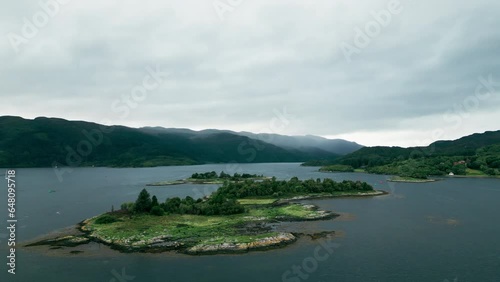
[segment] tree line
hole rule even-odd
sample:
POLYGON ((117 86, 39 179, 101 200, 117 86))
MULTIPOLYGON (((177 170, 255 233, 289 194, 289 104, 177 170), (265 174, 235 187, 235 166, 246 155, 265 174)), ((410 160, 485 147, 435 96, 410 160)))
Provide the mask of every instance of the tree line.
POLYGON ((121 209, 130 213, 141 214, 148 213, 160 216, 166 214, 220 215, 227 215, 245 213, 245 208, 236 200, 251 197, 290 197, 299 195, 303 195, 323 193, 332 193, 344 191, 370 191, 374 188, 365 182, 345 180, 341 182, 336 182, 328 178, 322 180, 318 179, 299 180, 296 176, 288 180, 280 180, 274 178, 258 181, 248 179, 243 181, 237 182, 226 181, 220 188, 209 196, 203 199, 201 198, 196 200, 189 196, 182 199, 178 197, 168 198, 161 204, 155 195, 151 196, 147 190, 143 189, 135 202, 125 203, 121 204, 121 209))
POLYGON ((237 181, 243 179, 245 179, 263 177, 263 175, 252 174, 244 173, 243 174, 235 173, 232 175, 228 174, 223 171, 222 170, 220 174, 218 174, 214 171, 210 171, 212 172, 199 173, 195 173, 191 175, 191 178, 194 179, 204 180, 205 179, 225 179, 233 181, 237 181))

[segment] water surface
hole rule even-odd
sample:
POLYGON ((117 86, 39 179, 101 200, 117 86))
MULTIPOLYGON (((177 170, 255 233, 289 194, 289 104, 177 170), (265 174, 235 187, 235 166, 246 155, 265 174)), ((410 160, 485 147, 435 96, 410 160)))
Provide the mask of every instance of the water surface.
MULTIPOLYGON (((367 181, 376 188, 388 191, 391 195, 369 198, 346 198, 308 201, 325 209, 347 214, 335 220, 306 223, 296 223, 293 227, 305 232, 327 230, 334 230, 343 235, 335 239, 336 249, 326 260, 311 264, 315 249, 321 245, 319 241, 303 240, 284 249, 240 255, 224 255, 195 257, 169 253, 159 254, 122 254, 112 251, 94 252, 90 255, 51 256, 31 250, 17 249, 17 275, 8 275, 5 262, 0 269, 0 281, 48 281, 52 282, 105 281, 282 281, 282 275, 305 263, 311 272, 305 271, 302 277, 292 274, 287 277, 289 281, 479 281, 500 281, 500 223, 498 219, 500 192, 500 179, 447 179, 439 182, 419 184, 386 182, 386 176, 351 173, 321 173, 315 168, 292 164, 279 164, 208 165, 173 167, 113 169, 109 168, 79 168, 64 176, 61 182, 52 169, 17 169, 18 226, 17 241, 22 242, 74 224, 84 219, 119 207, 122 202, 135 200, 139 192, 147 183, 186 178, 195 172, 218 171, 230 172, 239 169, 243 172, 261 174, 286 179, 297 175, 300 179, 329 177, 339 181, 346 179, 367 181), (127 274, 125 280, 120 274, 127 274)), ((198 197, 216 190, 217 185, 179 185, 164 187, 148 187, 149 191, 163 201, 166 197, 187 195, 198 197)), ((0 231, 0 252, 6 263, 7 248, 6 232, 0 231)), ((7 213, 5 208, 0 217, 5 225, 7 213)), ((0 201, 5 203, 7 195, 0 192, 0 201)))

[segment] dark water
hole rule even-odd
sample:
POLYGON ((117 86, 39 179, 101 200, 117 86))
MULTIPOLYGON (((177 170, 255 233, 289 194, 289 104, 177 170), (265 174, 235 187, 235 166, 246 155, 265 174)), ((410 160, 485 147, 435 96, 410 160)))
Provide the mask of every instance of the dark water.
MULTIPOLYGON (((76 223, 84 219, 118 207, 122 202, 133 201, 146 183, 184 178, 194 172, 219 171, 234 172, 235 168, 247 172, 287 178, 294 176, 305 178, 331 177, 336 180, 348 179, 368 181, 378 189, 389 191, 390 195, 371 198, 348 198, 309 201, 323 208, 349 214, 337 220, 294 224, 298 231, 335 230, 343 235, 333 241, 336 245, 331 255, 321 248, 322 261, 314 259, 315 251, 322 246, 320 241, 303 240, 284 249, 240 255, 227 255, 194 257, 174 254, 121 254, 113 251, 83 255, 50 256, 36 251, 17 248, 16 276, 7 274, 7 247, 5 227, 0 230, 0 252, 4 262, 0 268, 0 281, 48 281, 52 282, 103 281, 123 282, 128 281, 356 281, 500 281, 500 179, 452 179, 426 184, 392 184, 385 182, 386 176, 348 173, 328 174, 316 172, 316 168, 301 167, 297 164, 247 164, 241 166, 216 165, 128 169, 82 168, 65 175, 61 183, 52 169, 17 169, 18 190, 18 220, 17 241, 21 242, 76 223), (302 268, 302 273, 293 274, 294 266, 302 268)), ((165 187, 150 187, 149 191, 161 200, 169 196, 199 196, 212 192, 217 186, 180 185, 165 187)), ((5 208, 0 209, 3 227, 6 221, 6 182, 2 181, 0 200, 5 208)))

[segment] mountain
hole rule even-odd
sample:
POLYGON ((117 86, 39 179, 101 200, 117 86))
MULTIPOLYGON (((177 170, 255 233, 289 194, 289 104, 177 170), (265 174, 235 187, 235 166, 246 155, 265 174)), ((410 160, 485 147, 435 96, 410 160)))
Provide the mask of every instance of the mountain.
POLYGON ((337 162, 355 167, 381 165, 390 163, 396 160, 402 160, 410 158, 444 156, 471 156, 475 155, 477 150, 483 147, 491 145, 500 144, 500 130, 498 131, 489 131, 482 133, 476 133, 456 140, 438 141, 432 143, 428 146, 422 147, 411 147, 407 148, 378 146, 374 147, 365 147, 339 158, 337 162))
MULTIPOLYGON (((319 147, 297 146, 281 146, 268 142, 230 131, 218 130, 195 131, 187 129, 167 129, 159 127, 150 127, 137 129, 121 126, 106 126, 94 123, 81 121, 69 121, 64 119, 40 117, 33 120, 10 116, 2 116, 0 120, 0 167, 34 167, 67 166, 115 166, 119 167, 177 165, 236 162, 240 163, 259 162, 300 162, 313 159, 328 158, 333 159, 339 155, 319 147)), ((322 140, 325 144, 329 141, 322 140)))
POLYGON ((146 132, 162 132, 187 134, 192 136, 197 135, 207 135, 219 133, 227 133, 244 136, 280 147, 288 149, 310 152, 323 152, 332 153, 336 155, 345 155, 353 152, 363 147, 362 145, 341 139, 329 139, 318 136, 311 135, 299 136, 291 136, 267 133, 262 133, 258 134, 249 132, 237 132, 226 130, 206 129, 208 130, 195 131, 187 129, 170 128, 154 127, 145 127, 141 129, 146 132))
POLYGON ((341 139, 327 139, 322 137, 310 135, 300 136, 289 136, 274 134, 263 133, 261 134, 256 134, 248 132, 240 132, 239 134, 255 139, 261 140, 285 148, 292 148, 302 150, 308 150, 321 149, 321 150, 339 155, 345 155, 353 152, 363 147, 362 145, 341 139))
POLYGON ((442 175, 450 173, 461 175, 500 175, 500 131, 488 131, 483 133, 478 133, 463 137, 457 140, 437 141, 425 147, 412 147, 408 148, 379 146, 375 147, 364 147, 359 150, 341 157, 332 163, 350 166, 353 168, 364 168, 369 172, 424 178, 428 175, 442 175))

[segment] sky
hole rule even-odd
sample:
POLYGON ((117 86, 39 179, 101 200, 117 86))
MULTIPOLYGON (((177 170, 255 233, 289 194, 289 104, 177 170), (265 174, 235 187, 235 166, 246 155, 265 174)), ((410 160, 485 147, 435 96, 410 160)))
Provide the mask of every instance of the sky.
POLYGON ((477 132, 500 129, 500 0, 461 1, 441 0, 306 1, 216 0, 143 1, 47 0, 36 1, 18 0, 5 3, 0 11, 0 114, 32 118, 43 116, 136 127, 155 126, 200 129, 212 128, 294 135, 312 134, 330 138, 342 138, 365 145, 411 146, 426 145, 436 140, 454 139, 477 132))

